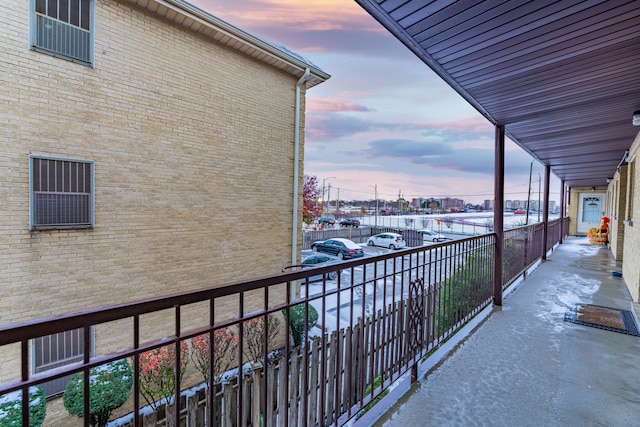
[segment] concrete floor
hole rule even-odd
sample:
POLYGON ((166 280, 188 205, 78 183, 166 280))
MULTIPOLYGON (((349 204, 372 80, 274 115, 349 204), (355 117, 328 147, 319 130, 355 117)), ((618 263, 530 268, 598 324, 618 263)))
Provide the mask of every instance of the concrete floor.
POLYGON ((565 312, 577 303, 592 304, 632 311, 631 299, 622 278, 612 276, 611 271, 622 271, 606 248, 590 246, 586 238, 570 237, 551 254, 549 258, 505 296, 502 307, 489 308, 470 334, 451 344, 446 354, 436 355, 425 375, 401 396, 392 397, 392 406, 381 406, 355 425, 400 426, 640 426, 640 338, 563 321, 565 312))

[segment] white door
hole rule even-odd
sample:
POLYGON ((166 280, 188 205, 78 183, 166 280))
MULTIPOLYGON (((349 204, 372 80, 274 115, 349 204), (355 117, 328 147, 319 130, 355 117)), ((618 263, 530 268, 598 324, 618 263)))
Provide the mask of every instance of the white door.
POLYGON ((605 215, 605 205, 604 207, 605 194, 599 193, 581 193, 579 200, 577 224, 577 233, 585 234, 592 228, 598 228, 601 222, 601 218, 605 215))

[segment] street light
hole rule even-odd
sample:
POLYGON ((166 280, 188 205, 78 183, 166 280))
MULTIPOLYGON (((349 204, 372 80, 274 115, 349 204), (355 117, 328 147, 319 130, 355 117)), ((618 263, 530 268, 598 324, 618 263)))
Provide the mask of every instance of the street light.
POLYGON ((375 226, 377 229, 378 210, 378 201, 377 188, 377 184, 375 185, 369 185, 369 187, 373 187, 374 189, 375 198, 376 204, 375 218, 374 220, 375 226))

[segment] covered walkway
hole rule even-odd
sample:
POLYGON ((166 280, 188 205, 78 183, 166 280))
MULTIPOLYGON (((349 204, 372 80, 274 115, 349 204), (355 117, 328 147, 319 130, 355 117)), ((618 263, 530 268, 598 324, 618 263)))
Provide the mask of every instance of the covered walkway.
POLYGON ((640 410, 640 338, 622 333, 575 324, 564 320, 565 314, 577 304, 590 304, 633 311, 632 302, 622 278, 613 276, 612 272, 621 271, 607 248, 590 246, 586 238, 570 237, 525 280, 517 284, 505 298, 502 307, 488 308, 483 319, 467 328, 473 332, 452 342, 429 359, 419 380, 399 399, 403 385, 389 395, 390 407, 383 401, 355 425, 402 426, 622 426, 638 425, 640 410))

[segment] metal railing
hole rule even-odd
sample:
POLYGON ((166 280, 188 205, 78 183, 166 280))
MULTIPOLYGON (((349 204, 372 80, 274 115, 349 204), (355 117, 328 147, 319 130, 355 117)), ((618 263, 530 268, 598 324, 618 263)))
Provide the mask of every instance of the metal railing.
MULTIPOLYGON (((543 236, 544 222, 531 225, 505 230, 504 237, 503 289, 507 287, 521 275, 525 273, 533 264, 542 258, 543 252, 543 236)), ((547 250, 552 250, 555 245, 565 236, 568 229, 568 218, 554 220, 549 222, 547 230, 547 239, 546 246, 547 250)))
MULTIPOLYGON (((124 359, 133 371, 132 391, 120 412, 129 412, 129 421, 120 420, 118 425, 155 425, 164 419, 164 425, 233 426, 342 425, 354 417, 371 401, 408 371, 416 371, 419 360, 491 302, 495 234, 397 251, 310 270, 305 270, 222 286, 4 326, 0 328, 0 353, 5 361, 13 355, 21 362, 10 379, 5 369, 0 387, 0 401, 12 395, 19 403, 23 425, 30 425, 30 395, 36 386, 80 372, 82 416, 86 427, 92 420, 90 401, 92 390, 103 387, 96 372, 124 359), (79 328, 84 329, 82 361, 38 373, 31 373, 32 340, 79 328), (99 339, 120 334, 125 337, 108 351, 99 339), (167 369, 153 371, 150 356, 167 369), (150 386, 165 379, 163 394, 150 386), (159 335, 149 340, 148 333, 157 329, 159 335), (336 280, 328 280, 332 272, 339 272, 336 280), (311 283, 309 278, 321 276, 321 280, 311 283)), ((540 231, 538 225, 509 231, 508 244, 512 248, 514 271, 520 271, 540 254, 540 231)))

